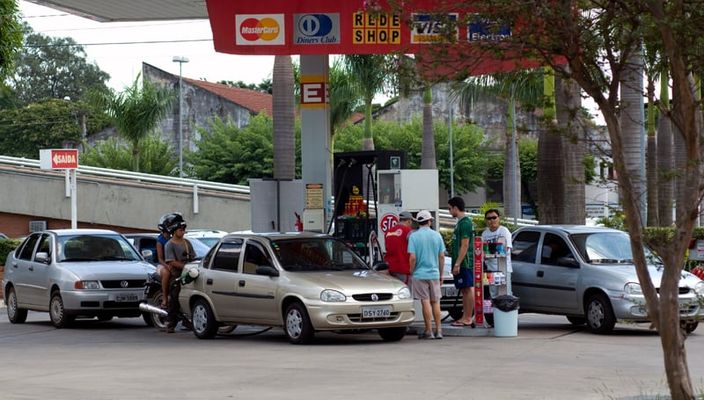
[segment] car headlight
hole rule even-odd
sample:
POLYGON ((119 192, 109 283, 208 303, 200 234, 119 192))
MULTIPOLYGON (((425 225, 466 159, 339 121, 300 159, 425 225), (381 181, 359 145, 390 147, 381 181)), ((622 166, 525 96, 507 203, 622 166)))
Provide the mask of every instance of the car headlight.
POLYGON ((625 284, 624 289, 625 293, 629 295, 641 295, 643 294, 642 289, 640 284, 632 282, 625 284))
POLYGON ((75 290, 76 289, 100 289, 100 285, 98 281, 76 281, 74 285, 75 290))
POLYGON ((405 287, 398 291, 398 298, 404 300, 402 299, 407 299, 411 298, 411 293, 408 287, 405 287))
POLYGON ((338 291, 334 290, 327 289, 322 291, 320 295, 320 299, 325 302, 342 302, 346 301, 346 296, 342 293, 338 291))
POLYGON ((696 294, 700 296, 704 296, 704 281, 701 281, 696 284, 695 285, 694 290, 696 294))

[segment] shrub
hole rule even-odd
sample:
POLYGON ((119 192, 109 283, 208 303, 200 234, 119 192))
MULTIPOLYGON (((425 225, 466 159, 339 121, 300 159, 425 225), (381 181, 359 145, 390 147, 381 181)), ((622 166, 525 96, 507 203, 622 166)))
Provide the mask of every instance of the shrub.
POLYGON ((6 258, 9 253, 18 247, 21 241, 16 239, 0 239, 0 265, 5 265, 6 258))

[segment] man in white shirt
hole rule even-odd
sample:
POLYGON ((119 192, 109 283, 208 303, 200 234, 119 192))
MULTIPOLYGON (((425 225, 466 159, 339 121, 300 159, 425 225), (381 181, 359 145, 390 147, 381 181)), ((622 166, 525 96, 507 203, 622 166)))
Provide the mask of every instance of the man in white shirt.
MULTIPOLYGON (((500 212, 496 209, 490 209, 485 212, 485 218, 487 227, 483 232, 481 236, 484 243, 497 243, 502 242, 504 246, 504 251, 506 255, 507 277, 506 276, 507 288, 507 293, 512 295, 512 291, 510 275, 512 273, 511 258, 511 247, 512 249, 511 233, 508 229, 500 224, 500 212)), ((495 258, 487 261, 498 262, 495 258)))

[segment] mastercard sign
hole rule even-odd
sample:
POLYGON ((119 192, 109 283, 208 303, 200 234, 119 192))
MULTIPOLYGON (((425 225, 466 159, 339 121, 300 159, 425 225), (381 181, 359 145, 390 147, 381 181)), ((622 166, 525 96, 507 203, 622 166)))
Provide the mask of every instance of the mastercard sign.
POLYGON ((281 45, 285 44, 284 14, 259 14, 257 15, 247 14, 236 15, 236 45, 281 45))

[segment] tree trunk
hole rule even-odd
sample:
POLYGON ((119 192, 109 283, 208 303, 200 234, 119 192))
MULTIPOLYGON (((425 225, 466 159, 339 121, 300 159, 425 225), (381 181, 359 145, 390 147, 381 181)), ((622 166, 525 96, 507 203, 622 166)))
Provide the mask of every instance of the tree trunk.
POLYGON ((647 110, 647 140, 646 163, 647 193, 647 226, 659 226, 658 188, 657 159, 657 149, 655 123, 657 112, 657 108, 655 104, 655 91, 654 78, 649 74, 647 78, 648 107, 647 110))
POLYGON ((365 101, 365 108, 364 129, 363 150, 367 150, 367 151, 375 149, 372 130, 372 99, 368 98, 365 101))
POLYGON ((560 183, 563 182, 562 153, 561 139, 556 127, 554 106, 555 102, 555 80, 553 71, 546 68, 544 90, 545 95, 544 122, 539 134, 537 162, 537 183, 539 220, 541 224, 558 224, 564 220, 564 186, 560 183))
POLYGON ((670 226, 673 222, 673 192, 674 188, 673 171, 673 140, 671 120, 667 113, 670 107, 669 100, 669 74, 665 70, 661 75, 660 106, 663 111, 659 113, 657 133, 657 169, 658 175, 657 179, 658 189, 658 210, 659 226, 670 226))
POLYGON ((631 177, 635 193, 639 206, 639 223, 642 227, 646 223, 645 214, 646 193, 644 167, 644 147, 643 86, 643 60, 641 51, 639 46, 631 55, 626 64, 620 82, 620 93, 621 103, 619 121, 622 130, 624 158, 625 166, 631 177))
POLYGON ((427 83, 424 88, 423 97, 423 134, 421 154, 421 169, 437 169, 435 148, 433 126, 432 97, 432 87, 427 83))
POLYGON ((506 135, 504 172, 503 177, 503 187, 504 209, 506 217, 521 218, 521 184, 520 163, 518 149, 518 143, 519 139, 516 129, 515 111, 516 101, 514 93, 515 89, 512 87, 508 105, 508 113, 506 135))
POLYGON ((585 173, 584 168, 585 142, 582 130, 578 123, 578 113, 581 107, 581 89, 575 81, 557 77, 556 82, 556 103, 558 124, 561 136, 561 148, 563 173, 564 197, 562 205, 563 209, 563 219, 559 222, 567 224, 584 224, 586 219, 585 173))
POLYGON ((295 179, 295 122, 294 79, 292 62, 290 56, 275 56, 272 82, 273 100, 273 141, 274 165, 273 178, 278 179, 295 179))

